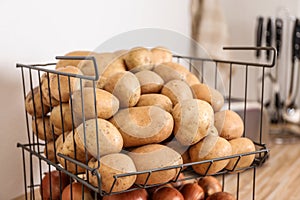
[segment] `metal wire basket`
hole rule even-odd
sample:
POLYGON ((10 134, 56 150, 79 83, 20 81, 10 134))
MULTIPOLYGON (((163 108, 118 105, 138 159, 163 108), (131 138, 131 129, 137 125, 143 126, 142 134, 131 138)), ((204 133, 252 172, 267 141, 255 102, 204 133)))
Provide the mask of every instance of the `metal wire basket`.
MULTIPOLYGON (((85 151, 86 158, 83 162, 76 159, 76 150, 73 157, 58 153, 55 144, 53 150, 56 155, 66 163, 70 163, 75 166, 75 172, 71 173, 67 167, 63 167, 61 163, 57 162, 57 158, 49 159, 47 141, 40 140, 31 126, 31 120, 37 127, 37 117, 41 120, 43 129, 45 134, 47 114, 42 110, 44 114, 40 117, 36 116, 36 107, 33 108, 34 112, 33 116, 25 113, 27 129, 27 143, 23 144, 19 143, 17 145, 22 151, 23 158, 24 188, 26 193, 26 199, 38 199, 39 197, 37 190, 42 182, 43 174, 54 169, 58 170, 68 175, 72 181, 74 180, 83 184, 91 190, 95 199, 101 198, 101 196, 131 191, 143 188, 148 188, 169 183, 198 178, 206 176, 212 164, 219 161, 233 158, 237 159, 235 164, 232 170, 223 169, 222 171, 209 175, 222 176, 223 190, 225 186, 225 176, 232 174, 239 174, 246 170, 253 170, 253 180, 252 199, 255 199, 255 169, 263 164, 268 157, 269 150, 262 140, 263 134, 262 127, 263 123, 263 101, 260 102, 260 119, 256 120, 260 127, 259 140, 253 141, 257 151, 242 154, 238 154, 214 159, 171 166, 142 171, 120 174, 114 176, 114 181, 109 192, 102 191, 101 182, 101 176, 97 170, 88 166, 88 152, 85 151), (134 186, 127 190, 119 192, 112 192, 118 179, 129 176, 137 175, 139 174, 146 174, 147 178, 144 184, 134 184, 134 186), (152 185, 147 184, 148 179, 154 172, 170 170, 171 169, 177 169, 177 173, 176 178, 165 183, 152 185), (255 159, 251 166, 243 168, 237 168, 239 162, 244 156, 255 155, 255 159), (208 163, 206 173, 201 175, 194 172, 191 166, 208 163), (97 186, 93 185, 89 182, 89 172, 97 177, 98 182, 97 186), (181 172, 185 173, 184 179, 179 178, 181 172), (82 174, 79 169, 84 169, 82 174)), ((242 117, 244 121, 245 126, 247 118, 246 108, 247 110, 248 91, 250 87, 248 69, 251 67, 258 69, 264 74, 265 69, 273 67, 275 63, 276 51, 273 47, 260 47, 259 50, 271 50, 273 53, 273 61, 269 64, 265 64, 250 62, 209 59, 185 56, 173 55, 174 62, 185 63, 190 71, 197 72, 201 81, 204 82, 205 78, 202 76, 209 67, 213 72, 212 76, 215 89, 217 88, 219 76, 218 69, 220 66, 228 68, 229 74, 228 91, 224 91, 228 107, 231 110, 231 105, 235 98, 232 98, 233 68, 238 67, 244 71, 244 86, 243 91, 244 113, 242 117)), ((93 62, 95 72, 95 76, 77 75, 57 71, 52 68, 57 63, 37 64, 31 65, 17 64, 17 68, 21 69, 24 100, 26 99, 26 95, 31 91, 31 95, 34 96, 33 90, 36 86, 40 94, 39 99, 33 99, 33 101, 39 101, 43 104, 41 87, 42 83, 42 74, 46 77, 43 81, 50 82, 49 77, 50 74, 55 74, 59 77, 66 77, 68 81, 71 94, 71 78, 78 80, 81 92, 84 86, 83 81, 90 81, 92 84, 92 88, 96 89, 96 82, 99 78, 97 65, 94 57, 68 57, 57 57, 57 59, 82 60, 89 60, 93 62)), ((231 50, 256 50, 259 48, 245 47, 225 48, 231 50)), ((263 99, 264 91, 264 80, 261 83, 261 99, 263 99)), ((238 200, 240 189, 237 179, 236 197, 238 200)), ((57 137, 52 129, 51 136, 53 141, 57 137)), ((62 122, 62 132, 65 132, 63 124, 63 116, 61 116, 62 122)), ((50 99, 50 111, 54 107, 50 99)), ((70 132, 74 132, 75 127, 73 122, 72 129, 70 132)), ((60 101, 57 106, 63 107, 60 101)), ((245 130, 243 136, 248 136, 245 130)), ((77 144, 73 141, 75 150, 77 144)), ((70 104, 72 105, 72 98, 70 98, 70 104)), ((60 88, 60 84, 58 80, 58 88, 60 88)), ((63 141, 66 139, 63 133, 63 141)), ((101 164, 98 160, 98 168, 101 164)), ((71 118, 74 120, 73 113, 71 118)))

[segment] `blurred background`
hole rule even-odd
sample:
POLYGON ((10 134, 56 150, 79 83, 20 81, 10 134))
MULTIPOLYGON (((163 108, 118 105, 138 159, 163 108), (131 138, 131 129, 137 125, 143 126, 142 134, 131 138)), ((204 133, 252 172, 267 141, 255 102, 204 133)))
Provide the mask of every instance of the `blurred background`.
MULTIPOLYGON (((197 12, 197 7, 191 8, 192 0, 114 0, 106 1, 102 0, 72 1, 60 1, 56 0, 48 1, 29 0, 25 1, 9 0, 0 0, 0 80, 1 102, 0 107, 1 111, 0 132, 1 130, 0 151, 1 174, 0 183, 0 199, 11 199, 24 193, 21 150, 16 147, 17 142, 26 142, 25 114, 21 78, 21 73, 16 67, 16 63, 42 63, 55 61, 54 57, 75 50, 93 50, 114 36, 125 32, 143 28, 154 28, 171 30, 187 37, 192 37, 192 30, 193 10, 197 12)), ((216 8, 212 10, 201 10, 207 13, 208 20, 220 13, 221 21, 214 23, 212 27, 208 27, 221 36, 225 29, 226 39, 222 45, 219 40, 217 45, 220 49, 224 45, 245 46, 253 46, 255 42, 255 29, 257 17, 261 15, 266 17, 270 16, 274 18, 279 15, 284 17, 295 16, 300 12, 300 2, 296 0, 267 0, 263 1, 257 0, 248 1, 230 0, 209 0, 213 3, 207 8, 216 8)), ((247 53, 234 53, 235 57, 242 60, 255 60, 254 53, 247 53)), ((255 85, 256 79, 252 79, 255 85)))

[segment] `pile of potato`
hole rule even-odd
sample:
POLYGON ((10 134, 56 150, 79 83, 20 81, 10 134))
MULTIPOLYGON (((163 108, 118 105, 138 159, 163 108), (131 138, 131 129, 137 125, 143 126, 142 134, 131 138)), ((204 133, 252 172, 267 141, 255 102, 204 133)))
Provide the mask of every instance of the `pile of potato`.
MULTIPOLYGON (((203 83, 183 65, 173 62, 171 50, 160 47, 150 49, 141 47, 128 50, 123 50, 111 53, 99 53, 84 51, 75 51, 65 55, 70 56, 95 56, 100 78, 95 82, 79 78, 82 75, 95 76, 94 66, 91 60, 60 60, 55 67, 58 72, 69 73, 76 76, 71 77, 49 73, 44 73, 40 78, 40 85, 29 92, 26 98, 26 111, 33 116, 32 125, 33 132, 42 140, 46 142, 45 154, 51 161, 59 163, 69 171, 76 174, 86 172, 85 169, 56 155, 60 153, 87 164, 92 168, 96 168, 101 176, 102 190, 106 192, 127 190, 134 184, 161 184, 172 180, 179 174, 179 168, 155 171, 148 177, 149 173, 121 177, 117 179, 113 187, 114 180, 113 175, 127 173, 137 172, 177 165, 255 151, 255 147, 252 141, 242 136, 244 129, 243 122, 238 114, 230 110, 222 110, 225 98, 216 90, 203 83)), ((231 170, 250 166, 254 159, 254 154, 240 158, 236 166, 237 158, 222 160, 211 163, 192 165, 194 172, 204 175, 213 174, 225 168, 231 170)), ((89 171, 89 182, 98 187, 98 178, 89 171)))

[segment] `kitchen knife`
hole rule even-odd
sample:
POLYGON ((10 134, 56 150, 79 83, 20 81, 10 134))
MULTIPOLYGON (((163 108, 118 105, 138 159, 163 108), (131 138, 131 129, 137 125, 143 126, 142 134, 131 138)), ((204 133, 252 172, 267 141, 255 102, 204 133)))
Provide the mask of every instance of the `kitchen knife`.
POLYGON ((276 123, 281 122, 282 120, 282 115, 281 111, 282 105, 280 91, 280 86, 278 78, 278 73, 280 65, 279 66, 280 60, 281 50, 282 44, 282 40, 283 24, 283 20, 279 18, 276 18, 275 23, 275 43, 277 51, 277 59, 275 73, 275 81, 273 84, 274 91, 275 95, 275 103, 276 113, 273 122, 276 123))
POLYGON ((283 24, 283 20, 279 18, 276 18, 275 23, 275 30, 276 28, 275 34, 275 38, 277 53, 278 59, 280 56, 282 44, 282 38, 283 24))
MULTIPOLYGON (((256 47, 261 47, 262 45, 262 41, 263 25, 263 17, 259 16, 261 17, 258 17, 257 21, 256 34, 256 47)), ((260 58, 260 50, 256 50, 256 57, 257 59, 260 58)))
MULTIPOLYGON (((290 83, 289 92, 286 105, 291 108, 294 105, 297 92, 297 88, 295 88, 295 83, 294 85, 295 79, 294 81, 295 75, 295 66, 296 60, 298 61, 298 65, 299 65, 300 53, 300 24, 299 19, 296 19, 295 21, 292 38, 292 55, 291 59, 292 63, 290 77, 290 83)), ((297 77, 297 82, 299 78, 300 77, 297 77)), ((298 69, 297 69, 298 71, 300 70, 298 69)))
MULTIPOLYGON (((273 32, 272 29, 273 28, 272 25, 272 19, 270 18, 269 17, 267 21, 266 34, 266 45, 267 47, 271 47, 272 45, 273 32)), ((271 57, 270 56, 270 52, 271 52, 270 50, 266 50, 266 59, 269 61, 271 57)))

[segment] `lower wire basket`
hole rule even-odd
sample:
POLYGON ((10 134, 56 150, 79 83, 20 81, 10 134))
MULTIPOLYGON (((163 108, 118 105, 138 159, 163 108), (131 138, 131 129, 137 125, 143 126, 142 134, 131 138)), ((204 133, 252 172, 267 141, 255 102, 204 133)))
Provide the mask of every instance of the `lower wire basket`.
MULTIPOLYGON (((22 149, 23 161, 23 165, 25 176, 23 177, 27 177, 26 172, 26 154, 29 154, 30 158, 36 157, 39 161, 47 164, 68 175, 73 179, 81 183, 86 186, 97 194, 101 196, 116 194, 127 192, 143 188, 149 188, 167 184, 169 183, 183 181, 191 179, 197 179, 209 175, 214 176, 230 174, 234 173, 238 173, 261 166, 267 159, 269 155, 269 151, 266 145, 259 144, 255 143, 256 151, 242 154, 239 154, 223 157, 207 160, 171 166, 136 172, 120 174, 114 176, 115 181, 112 184, 109 192, 106 192, 101 189, 100 174, 96 170, 91 168, 87 165, 64 155, 60 154, 59 156, 83 168, 88 172, 88 171, 92 172, 95 176, 99 177, 98 188, 88 182, 87 177, 85 173, 79 174, 74 174, 70 172, 60 165, 61 164, 54 163, 47 159, 43 153, 35 151, 36 146, 44 146, 44 144, 22 144, 18 143, 17 146, 22 149), (127 191, 112 192, 116 182, 119 178, 136 175, 140 174, 146 174, 147 176, 146 182, 143 184, 135 184, 132 188, 125 190, 127 191), (147 185, 147 181, 151 174, 155 172, 162 171, 170 170, 171 169, 178 169, 178 172, 174 179, 164 183, 147 185), (229 159, 236 159, 235 163, 233 168, 229 170, 225 169, 213 174, 207 174, 212 164, 216 162, 229 159), (255 158, 253 162, 250 166, 239 168, 236 167, 239 163, 243 157, 249 156, 251 155, 255 155, 255 158), (205 174, 197 174, 192 168, 193 165, 208 164, 207 170, 205 174), (184 173, 184 178, 180 178, 180 173, 184 173)), ((35 184, 34 181, 36 179, 33 171, 29 171, 29 180, 32 182, 28 185, 25 178, 26 191, 29 187, 32 191, 35 187, 39 187, 39 184, 35 184)), ((31 162, 29 164, 31 170, 34 165, 33 160, 34 159, 30 159, 31 162)), ((43 178, 39 177, 37 181, 38 182, 43 178)), ((42 169, 40 169, 40 174, 42 174, 42 169)))

